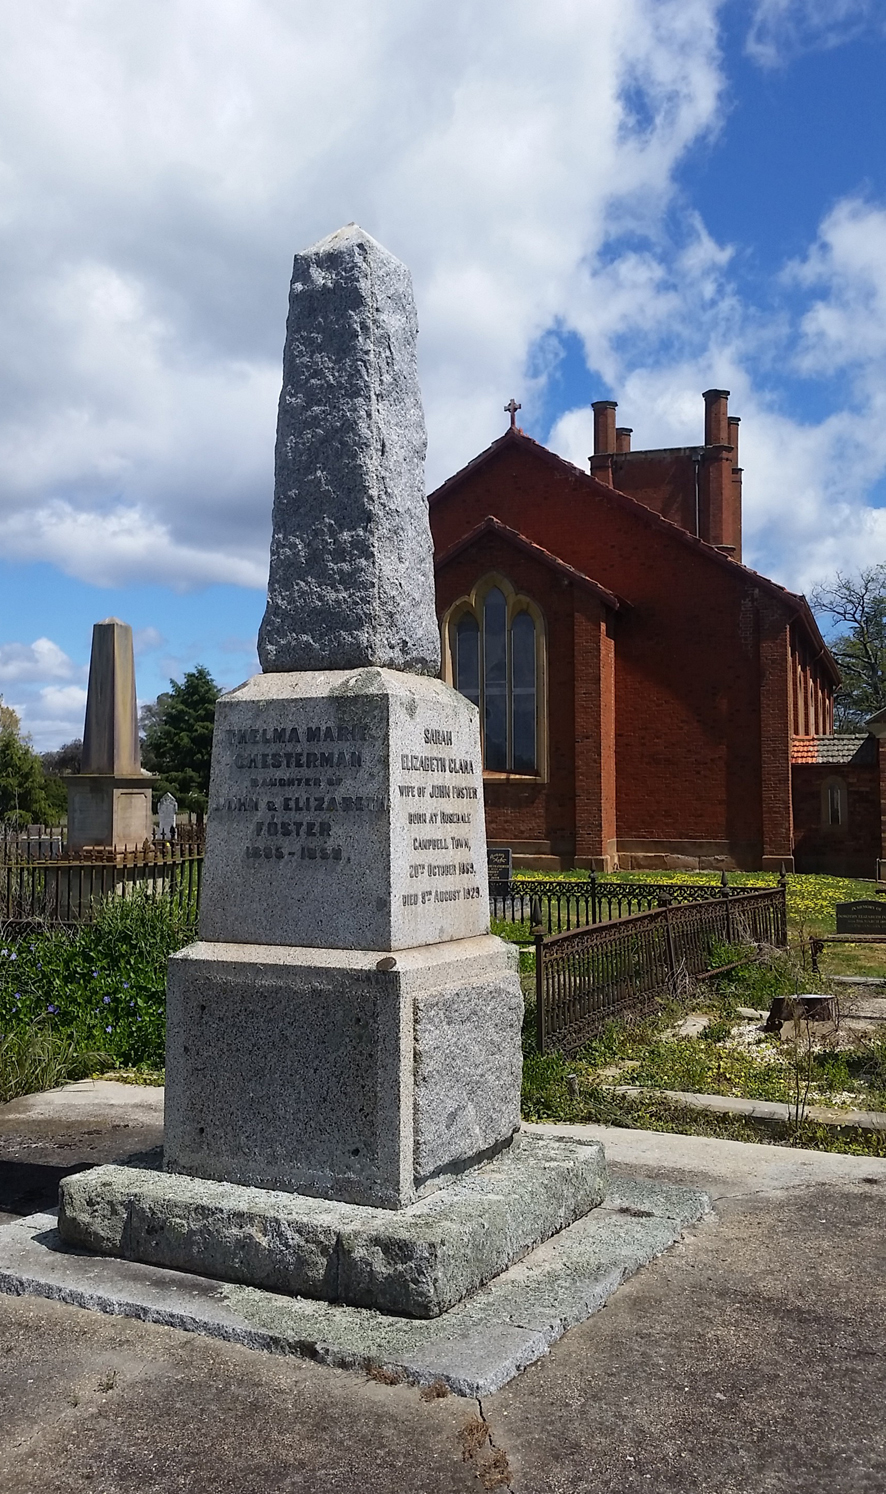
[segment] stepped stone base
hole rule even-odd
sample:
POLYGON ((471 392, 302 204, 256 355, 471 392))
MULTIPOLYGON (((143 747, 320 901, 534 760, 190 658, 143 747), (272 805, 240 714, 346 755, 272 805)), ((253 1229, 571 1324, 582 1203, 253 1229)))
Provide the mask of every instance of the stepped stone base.
POLYGON ((291 1295, 323 1299, 418 1318, 435 1318, 506 1270, 515 1261, 601 1204, 606 1190, 605 1160, 601 1144, 520 1136, 506 1154, 399 1212, 120 1166, 104 1166, 63 1179, 60 1190, 59 1233, 67 1246, 291 1295))

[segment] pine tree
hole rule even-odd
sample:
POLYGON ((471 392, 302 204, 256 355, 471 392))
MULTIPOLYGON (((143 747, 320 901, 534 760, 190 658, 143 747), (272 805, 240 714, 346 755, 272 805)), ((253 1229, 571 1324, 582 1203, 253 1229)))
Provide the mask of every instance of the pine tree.
POLYGON ((142 756, 145 768, 161 777, 154 789, 155 802, 167 791, 174 795, 181 809, 203 813, 207 808, 215 707, 220 691, 206 666, 198 665, 191 671, 187 671, 182 681, 170 681, 170 690, 160 695, 155 703, 144 708, 140 717, 144 732, 142 756))

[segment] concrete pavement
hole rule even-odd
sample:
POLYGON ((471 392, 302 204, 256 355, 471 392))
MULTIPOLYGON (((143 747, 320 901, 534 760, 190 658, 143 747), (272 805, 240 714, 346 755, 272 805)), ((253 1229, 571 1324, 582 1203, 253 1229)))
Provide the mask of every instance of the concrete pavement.
MULTIPOLYGON (((604 1140, 615 1176, 648 1176, 705 1188, 715 1199, 717 1212, 676 1247, 623 1284, 604 1310, 566 1336, 510 1385, 478 1403, 451 1396, 425 1401, 416 1387, 384 1385, 362 1375, 267 1355, 149 1324, 112 1318, 37 1299, 0 1297, 0 1491, 8 1494, 67 1494, 72 1491, 216 1494, 278 1491, 453 1491, 499 1487, 525 1494, 671 1494, 815 1494, 886 1490, 884 1375, 886 1162, 722 1141, 592 1127, 579 1129, 604 1140)), ((82 1137, 82 1146, 112 1150, 108 1133, 82 1137)), ((144 1123, 118 1135, 120 1145, 150 1134, 144 1123)), ((10 1132, 0 1110, 0 1153, 10 1132)), ((43 1133, 40 1154, 48 1165, 50 1138, 43 1133)), ((79 1155, 69 1144, 62 1160, 79 1155)))

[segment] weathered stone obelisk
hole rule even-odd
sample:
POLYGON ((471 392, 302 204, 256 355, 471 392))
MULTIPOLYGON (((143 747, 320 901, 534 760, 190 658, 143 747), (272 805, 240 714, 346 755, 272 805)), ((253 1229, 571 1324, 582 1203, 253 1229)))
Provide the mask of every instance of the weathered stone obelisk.
POLYGON ((258 648, 265 672, 218 702, 199 944, 171 964, 165 1156, 171 1170, 395 1208, 507 1145, 518 1127, 521 995, 506 947, 489 933, 478 713, 466 699, 433 677, 440 666, 429 523, 423 480, 425 434, 416 363, 417 321, 408 270, 361 230, 351 225, 295 258, 279 411, 269 597, 258 648))
POLYGON ((416 316, 408 271, 354 224, 295 257, 277 435, 274 522, 268 604, 258 644, 264 672, 218 701, 199 941, 169 962, 165 1175, 104 1167, 63 1183, 59 1229, 70 1244, 261 1286, 423 1316, 435 1316, 600 1201, 604 1187, 600 1148, 518 1140, 522 1003, 514 951, 490 934, 479 729, 477 707, 439 680, 431 541, 423 481, 425 437, 416 366, 416 316))
POLYGON ((130 626, 113 617, 94 625, 90 662, 81 772, 66 779, 68 798, 68 846, 71 851, 93 848, 112 850, 141 846, 152 834, 152 776, 141 769, 132 631, 130 626))

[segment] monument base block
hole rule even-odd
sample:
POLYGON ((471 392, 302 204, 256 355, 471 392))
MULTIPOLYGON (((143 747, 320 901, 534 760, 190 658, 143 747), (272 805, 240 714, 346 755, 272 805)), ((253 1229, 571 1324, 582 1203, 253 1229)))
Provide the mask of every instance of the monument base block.
POLYGON ((59 1232, 64 1243, 86 1250, 289 1295, 323 1299, 418 1318, 435 1318, 506 1270, 512 1263, 598 1206, 606 1192, 605 1160, 601 1144, 521 1135, 502 1156, 403 1210, 395 1212, 121 1166, 103 1166, 63 1179, 60 1190, 59 1232))
POLYGON ((393 952, 198 942, 170 960, 168 981, 165 1164, 167 1171, 244 1185, 283 1190, 373 1207, 401 1208, 507 1147, 518 1130, 523 1006, 514 948, 486 935, 393 952))

